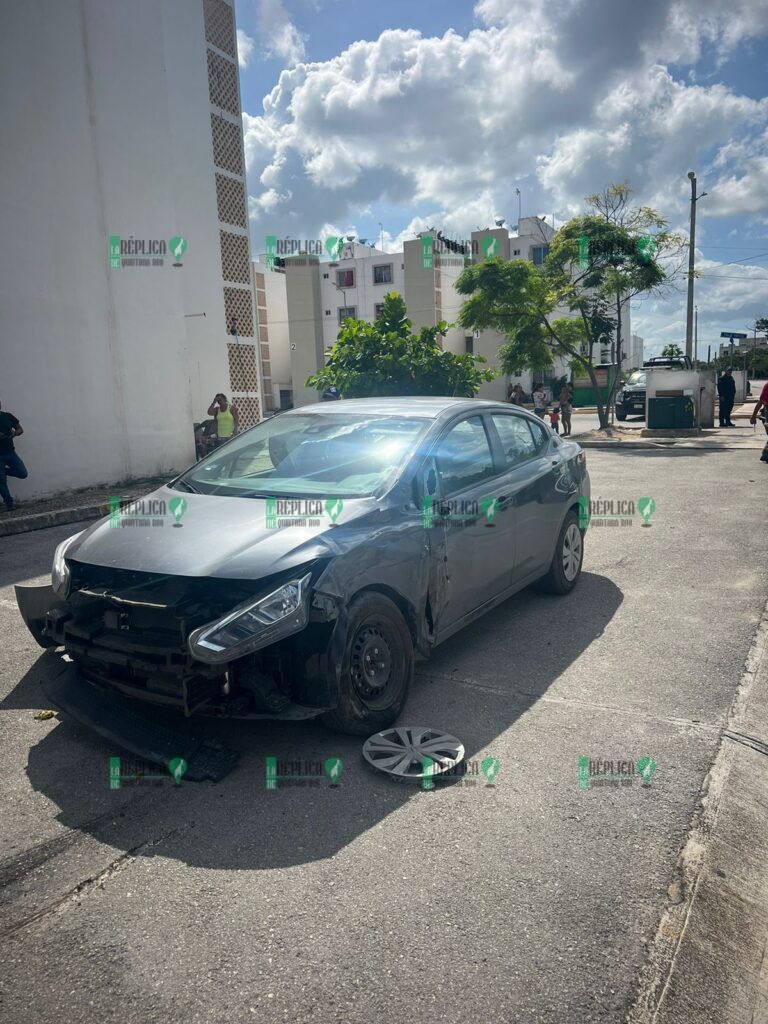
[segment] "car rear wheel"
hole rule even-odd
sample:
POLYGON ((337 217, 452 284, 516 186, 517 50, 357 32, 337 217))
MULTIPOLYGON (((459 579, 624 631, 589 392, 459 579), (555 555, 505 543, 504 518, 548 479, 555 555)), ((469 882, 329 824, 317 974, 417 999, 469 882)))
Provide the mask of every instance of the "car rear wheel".
POLYGON ((551 594, 564 595, 571 591, 578 581, 583 563, 584 535, 578 524, 578 519, 574 511, 569 511, 561 528, 552 561, 548 572, 539 582, 540 589, 551 594))
POLYGON ((341 689, 338 707, 322 716, 323 723, 334 730, 355 735, 368 735, 385 729, 396 721, 405 704, 412 679, 414 659, 412 637, 400 611, 390 599, 378 593, 367 592, 356 597, 349 606, 346 636, 341 667, 341 689))

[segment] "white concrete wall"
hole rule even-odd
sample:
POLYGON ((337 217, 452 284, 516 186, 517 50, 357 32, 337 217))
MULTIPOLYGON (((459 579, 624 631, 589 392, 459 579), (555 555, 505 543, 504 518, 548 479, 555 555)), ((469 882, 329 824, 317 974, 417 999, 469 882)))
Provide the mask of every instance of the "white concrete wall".
POLYGON ((0 138, 0 231, 6 243, 0 251, 0 332, 3 406, 21 419, 25 432, 16 447, 31 473, 27 481, 13 483, 19 498, 183 467, 194 458, 192 423, 203 415, 213 392, 227 389, 228 377, 202 4, 197 0, 82 0, 29 0, 2 6, 0 13, 0 138), (182 267, 109 269, 107 240, 111 234, 166 239, 179 233, 189 240, 182 267))

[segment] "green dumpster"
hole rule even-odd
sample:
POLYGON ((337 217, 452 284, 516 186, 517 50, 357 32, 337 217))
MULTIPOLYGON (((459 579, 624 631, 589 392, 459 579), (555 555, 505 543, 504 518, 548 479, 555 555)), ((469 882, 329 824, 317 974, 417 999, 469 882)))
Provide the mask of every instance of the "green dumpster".
POLYGON ((659 396, 648 399, 648 416, 647 425, 649 429, 691 429, 695 426, 694 403, 690 396, 679 395, 681 396, 659 396))

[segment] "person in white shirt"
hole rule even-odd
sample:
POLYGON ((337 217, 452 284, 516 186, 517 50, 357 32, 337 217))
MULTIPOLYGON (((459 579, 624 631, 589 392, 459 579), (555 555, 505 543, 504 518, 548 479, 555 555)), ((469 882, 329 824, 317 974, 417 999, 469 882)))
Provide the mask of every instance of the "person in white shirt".
POLYGON ((535 384, 532 396, 534 407, 534 413, 538 416, 543 419, 546 411, 547 403, 546 393, 545 393, 541 384, 535 384))

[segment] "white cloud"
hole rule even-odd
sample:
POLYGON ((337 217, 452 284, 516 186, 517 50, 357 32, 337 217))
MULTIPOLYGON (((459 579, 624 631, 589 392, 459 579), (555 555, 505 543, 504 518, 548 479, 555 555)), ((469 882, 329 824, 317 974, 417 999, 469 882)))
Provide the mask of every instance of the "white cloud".
POLYGON ((305 55, 305 38, 292 22, 281 0, 259 0, 258 16, 259 32, 264 46, 265 55, 282 59, 289 66, 293 66, 303 60, 305 55))
POLYGON ((242 30, 238 29, 236 33, 237 43, 238 62, 240 69, 245 70, 248 66, 254 45, 254 40, 250 37, 242 30))
MULTIPOLYGON (((695 70, 703 52, 724 58, 768 32, 768 4, 763 0, 648 0, 634 4, 605 0, 482 0, 474 6, 478 26, 464 37, 449 29, 442 37, 425 38, 415 30, 386 30, 376 40, 354 42, 330 61, 304 63, 304 43, 279 0, 261 0, 261 26, 268 49, 289 64, 267 97, 261 116, 243 115, 254 234, 300 230, 302 238, 317 236, 324 222, 348 226, 366 215, 377 221, 380 207, 400 207, 411 222, 389 240, 394 245, 432 223, 460 237, 500 215, 513 225, 517 217, 516 185, 523 191, 523 215, 547 210, 562 218, 583 209, 583 197, 612 182, 629 181, 638 201, 656 206, 674 225, 686 226, 689 192, 686 172, 693 167, 708 195, 701 207, 702 237, 715 218, 749 213, 754 223, 768 216, 768 99, 756 100, 704 75, 687 75, 686 62, 695 70)), ((735 303, 758 285, 706 285, 696 283, 708 302, 735 303)), ((680 312, 675 298, 656 307, 660 316, 680 312)))

